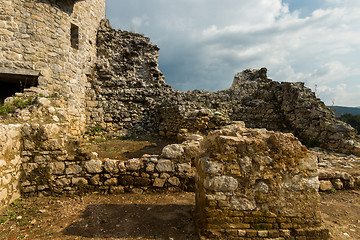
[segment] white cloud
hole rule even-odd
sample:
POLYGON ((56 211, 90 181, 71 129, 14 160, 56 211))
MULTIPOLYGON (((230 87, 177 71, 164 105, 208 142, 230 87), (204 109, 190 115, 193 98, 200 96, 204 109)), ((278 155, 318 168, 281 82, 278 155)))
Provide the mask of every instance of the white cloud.
POLYGON ((148 1, 144 0, 127 1, 123 0, 107 0, 108 6, 107 15, 115 27, 127 28, 132 26, 138 31, 150 37, 161 48, 160 55, 160 67, 167 77, 166 81, 180 90, 195 89, 220 90, 230 86, 235 73, 246 68, 254 68, 267 67, 271 78, 278 81, 303 81, 313 89, 316 84, 321 91, 321 98, 330 105, 334 95, 345 105, 360 105, 357 86, 360 75, 359 65, 360 45, 360 20, 358 16, 360 9, 360 0, 325 0, 323 5, 305 17, 300 16, 301 9, 289 10, 289 5, 284 3, 280 0, 261 0, 257 1, 237 0, 185 0, 179 1, 157 0, 148 1))

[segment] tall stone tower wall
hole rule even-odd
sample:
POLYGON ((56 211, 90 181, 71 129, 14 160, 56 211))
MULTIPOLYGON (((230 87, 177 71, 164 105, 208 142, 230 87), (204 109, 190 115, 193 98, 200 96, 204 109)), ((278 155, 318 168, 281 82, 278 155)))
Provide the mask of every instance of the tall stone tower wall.
POLYGON ((56 92, 65 99, 65 106, 71 118, 80 119, 79 123, 84 123, 85 89, 88 83, 87 78, 96 59, 96 35, 100 20, 105 17, 105 0, 87 0, 83 1, 69 0, 56 1, 52 0, 2 0, 0 6, 0 81, 8 81, 9 76, 16 79, 29 76, 38 77, 35 91, 44 95, 50 95, 56 92))

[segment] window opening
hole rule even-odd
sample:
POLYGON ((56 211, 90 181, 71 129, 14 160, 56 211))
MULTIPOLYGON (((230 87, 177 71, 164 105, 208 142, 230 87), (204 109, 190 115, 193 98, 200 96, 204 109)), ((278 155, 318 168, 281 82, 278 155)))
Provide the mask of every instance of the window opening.
POLYGON ((79 27, 74 24, 71 24, 70 34, 71 38, 71 47, 75 49, 79 49, 79 27))

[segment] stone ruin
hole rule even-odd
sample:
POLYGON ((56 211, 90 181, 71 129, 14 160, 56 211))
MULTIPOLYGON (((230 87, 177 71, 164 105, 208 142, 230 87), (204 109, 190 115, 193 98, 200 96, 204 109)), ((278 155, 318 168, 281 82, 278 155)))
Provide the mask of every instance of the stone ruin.
MULTIPOLYGON (((181 92, 170 88, 158 67, 158 47, 140 34, 112 29, 105 19, 105 0, 64 1, 42 0, 7 0, 0 3, 0 81, 10 91, 0 91, 2 99, 0 133, 0 207, 5 206, 20 196, 72 194, 97 191, 110 193, 168 191, 195 191, 199 232, 203 238, 220 239, 328 239, 328 231, 322 227, 318 209, 318 158, 303 145, 315 146, 345 154, 360 156, 360 144, 352 127, 336 119, 334 114, 302 83, 280 83, 267 78, 265 68, 257 70, 249 69, 235 75, 233 85, 228 89, 216 92, 196 91, 181 92), (86 132, 96 129, 106 138, 145 134, 153 134, 177 140, 180 143, 167 145, 160 155, 146 155, 124 161, 102 158, 97 153, 84 151, 80 144, 86 140, 86 132)), ((357 180, 343 174, 327 174, 322 171, 323 181, 354 186, 357 180)))

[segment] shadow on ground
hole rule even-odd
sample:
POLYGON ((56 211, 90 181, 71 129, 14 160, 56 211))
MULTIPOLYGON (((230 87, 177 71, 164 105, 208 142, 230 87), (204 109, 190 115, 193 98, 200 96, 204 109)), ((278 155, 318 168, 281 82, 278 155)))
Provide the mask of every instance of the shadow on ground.
POLYGON ((86 209, 81 215, 82 220, 72 223, 63 230, 63 234, 70 236, 78 236, 92 238, 126 238, 167 239, 171 238, 176 239, 197 239, 193 219, 194 205, 154 205, 132 204, 128 205, 106 204, 99 205, 88 205, 86 209))

